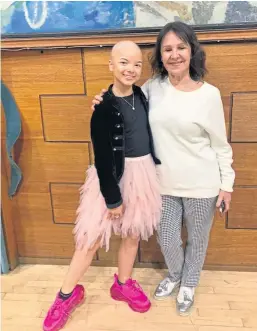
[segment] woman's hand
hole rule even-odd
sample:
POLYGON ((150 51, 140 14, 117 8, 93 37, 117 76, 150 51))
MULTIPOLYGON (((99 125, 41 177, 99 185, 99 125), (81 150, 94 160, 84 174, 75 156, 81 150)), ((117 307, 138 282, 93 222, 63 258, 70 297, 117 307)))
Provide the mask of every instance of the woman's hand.
POLYGON ((225 213, 230 209, 231 195, 231 193, 229 192, 225 192, 227 191, 220 190, 220 191, 216 205, 216 206, 218 209, 221 205, 222 201, 224 201, 225 207, 224 211, 222 212, 225 213))
POLYGON ((95 109, 95 105, 96 105, 100 104, 103 100, 102 95, 103 97, 104 93, 108 92, 107 91, 106 89, 102 89, 101 93, 99 94, 101 95, 95 95, 94 100, 93 98, 92 103, 91 110, 94 111, 95 109))
POLYGON ((111 209, 108 209, 108 219, 114 220, 118 220, 123 214, 124 209, 123 204, 119 206, 119 207, 111 209))

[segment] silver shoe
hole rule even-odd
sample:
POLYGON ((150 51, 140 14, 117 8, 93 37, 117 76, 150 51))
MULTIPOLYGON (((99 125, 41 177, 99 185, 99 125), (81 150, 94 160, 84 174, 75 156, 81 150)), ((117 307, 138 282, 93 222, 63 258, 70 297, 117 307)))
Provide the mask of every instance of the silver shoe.
POLYGON ((190 313, 194 303, 194 288, 185 287, 181 287, 176 301, 177 310, 180 316, 188 316, 190 313))
POLYGON ((167 277, 161 281, 157 287, 154 294, 154 298, 157 300, 164 300, 173 295, 174 295, 175 290, 179 287, 180 281, 176 282, 172 282, 169 277, 167 277))

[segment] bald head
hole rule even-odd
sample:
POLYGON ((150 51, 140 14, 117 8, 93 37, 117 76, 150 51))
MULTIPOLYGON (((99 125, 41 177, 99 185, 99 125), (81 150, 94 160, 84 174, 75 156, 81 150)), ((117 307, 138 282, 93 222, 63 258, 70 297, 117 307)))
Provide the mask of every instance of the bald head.
POLYGON ((111 59, 116 56, 122 54, 127 54, 125 55, 132 54, 136 54, 140 56, 142 56, 142 53, 138 45, 131 41, 120 41, 113 46, 111 53, 111 59))
POLYGON ((140 49, 134 42, 130 41, 121 41, 114 45, 112 49, 109 64, 110 71, 114 72, 113 73, 114 79, 114 85, 118 82, 124 86, 130 86, 139 80, 141 75, 142 69, 142 53, 140 49))

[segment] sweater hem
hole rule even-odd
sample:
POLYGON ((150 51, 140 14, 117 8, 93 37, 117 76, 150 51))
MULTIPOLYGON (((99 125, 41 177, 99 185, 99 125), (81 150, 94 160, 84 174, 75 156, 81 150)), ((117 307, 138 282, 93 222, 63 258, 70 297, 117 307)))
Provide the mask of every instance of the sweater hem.
POLYGON ((220 191, 219 187, 218 189, 207 189, 209 190, 203 189, 194 190, 176 189, 171 190, 165 189, 161 189, 161 195, 167 195, 179 197, 194 198, 213 198, 218 196, 220 192, 220 191))

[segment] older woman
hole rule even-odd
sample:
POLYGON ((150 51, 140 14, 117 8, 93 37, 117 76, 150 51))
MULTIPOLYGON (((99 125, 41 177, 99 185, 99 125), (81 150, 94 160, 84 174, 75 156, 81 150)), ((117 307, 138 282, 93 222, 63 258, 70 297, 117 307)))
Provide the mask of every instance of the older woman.
MULTIPOLYGON (((160 180, 163 205, 162 217, 158 231, 158 240, 167 266, 170 274, 157 286, 154 296, 157 300, 165 299, 173 294, 176 288, 180 288, 177 298, 177 309, 180 315, 188 314, 193 304, 195 289, 198 284, 206 253, 211 228, 216 207, 224 205, 223 212, 227 212, 230 204, 235 175, 232 166, 232 150, 227 141, 223 107, 219 90, 215 87, 204 81, 205 69, 205 55, 192 28, 180 21, 168 24, 160 31, 151 61, 154 76, 141 87, 149 102, 149 115, 156 153, 161 162, 157 167, 157 172, 160 180), (185 252, 183 249, 181 235, 182 219, 186 226, 188 235, 185 252)), ((98 103, 101 99, 98 95, 94 102, 98 103)))

